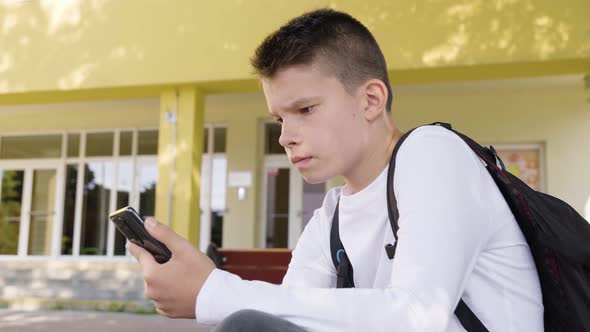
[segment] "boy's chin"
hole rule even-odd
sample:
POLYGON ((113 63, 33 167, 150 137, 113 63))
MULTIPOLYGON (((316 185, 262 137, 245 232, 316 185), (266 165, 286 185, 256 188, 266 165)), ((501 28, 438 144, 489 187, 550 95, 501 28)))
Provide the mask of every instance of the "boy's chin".
POLYGON ((336 176, 332 176, 324 174, 306 174, 300 173, 305 181, 310 184, 319 184, 324 183, 335 177, 336 176))

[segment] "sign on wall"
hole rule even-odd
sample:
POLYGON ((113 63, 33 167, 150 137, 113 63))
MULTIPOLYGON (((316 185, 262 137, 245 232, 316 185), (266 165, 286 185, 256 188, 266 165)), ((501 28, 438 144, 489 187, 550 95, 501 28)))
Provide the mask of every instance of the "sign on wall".
POLYGON ((516 176, 532 188, 538 191, 544 191, 543 171, 542 167, 543 163, 543 154, 542 145, 538 144, 539 145, 494 145, 500 158, 501 158, 509 172, 516 176))

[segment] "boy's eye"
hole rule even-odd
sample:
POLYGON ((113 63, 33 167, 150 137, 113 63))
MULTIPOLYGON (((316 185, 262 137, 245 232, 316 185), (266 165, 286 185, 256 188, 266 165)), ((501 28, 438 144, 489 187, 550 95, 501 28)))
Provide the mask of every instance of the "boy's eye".
POLYGON ((300 109, 300 113, 307 114, 305 113, 310 113, 313 109, 314 106, 307 106, 309 107, 305 107, 300 109))

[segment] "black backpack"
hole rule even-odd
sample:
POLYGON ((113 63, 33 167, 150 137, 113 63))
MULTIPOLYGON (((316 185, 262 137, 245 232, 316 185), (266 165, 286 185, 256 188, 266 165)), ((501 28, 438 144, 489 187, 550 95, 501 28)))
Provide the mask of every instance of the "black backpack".
MULTIPOLYGON (((540 280, 544 309, 544 318, 545 332, 590 331, 590 224, 569 205, 561 200, 546 194, 534 190, 506 170, 492 145, 488 148, 481 146, 468 137, 452 129, 449 124, 433 123, 456 133, 486 164, 486 168, 502 193, 521 229, 531 250, 540 280)), ((347 256, 339 236, 338 225, 338 204, 337 204, 332 223, 330 241, 332 259, 337 272, 337 288, 354 288, 353 268, 347 256)), ((393 185, 396 156, 403 141, 411 134, 412 130, 402 136, 394 149, 389 166, 387 182, 387 201, 389 218, 396 243, 384 246, 389 258, 394 259, 396 246, 399 240, 397 235, 399 215, 393 185)), ((465 329, 470 332, 488 331, 477 317, 461 299, 455 310, 455 314, 465 329)))

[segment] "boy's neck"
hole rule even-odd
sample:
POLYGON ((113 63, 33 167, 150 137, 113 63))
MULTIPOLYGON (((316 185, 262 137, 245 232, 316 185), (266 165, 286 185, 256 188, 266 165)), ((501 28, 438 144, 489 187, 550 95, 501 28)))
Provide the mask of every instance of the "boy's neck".
POLYGON ((391 156, 396 145, 403 133, 398 129, 394 127, 392 133, 388 135, 382 144, 378 144, 376 149, 375 149, 364 159, 362 164, 357 167, 347 176, 345 176, 346 188, 346 193, 353 194, 359 192, 365 188, 377 178, 389 163, 391 156))

